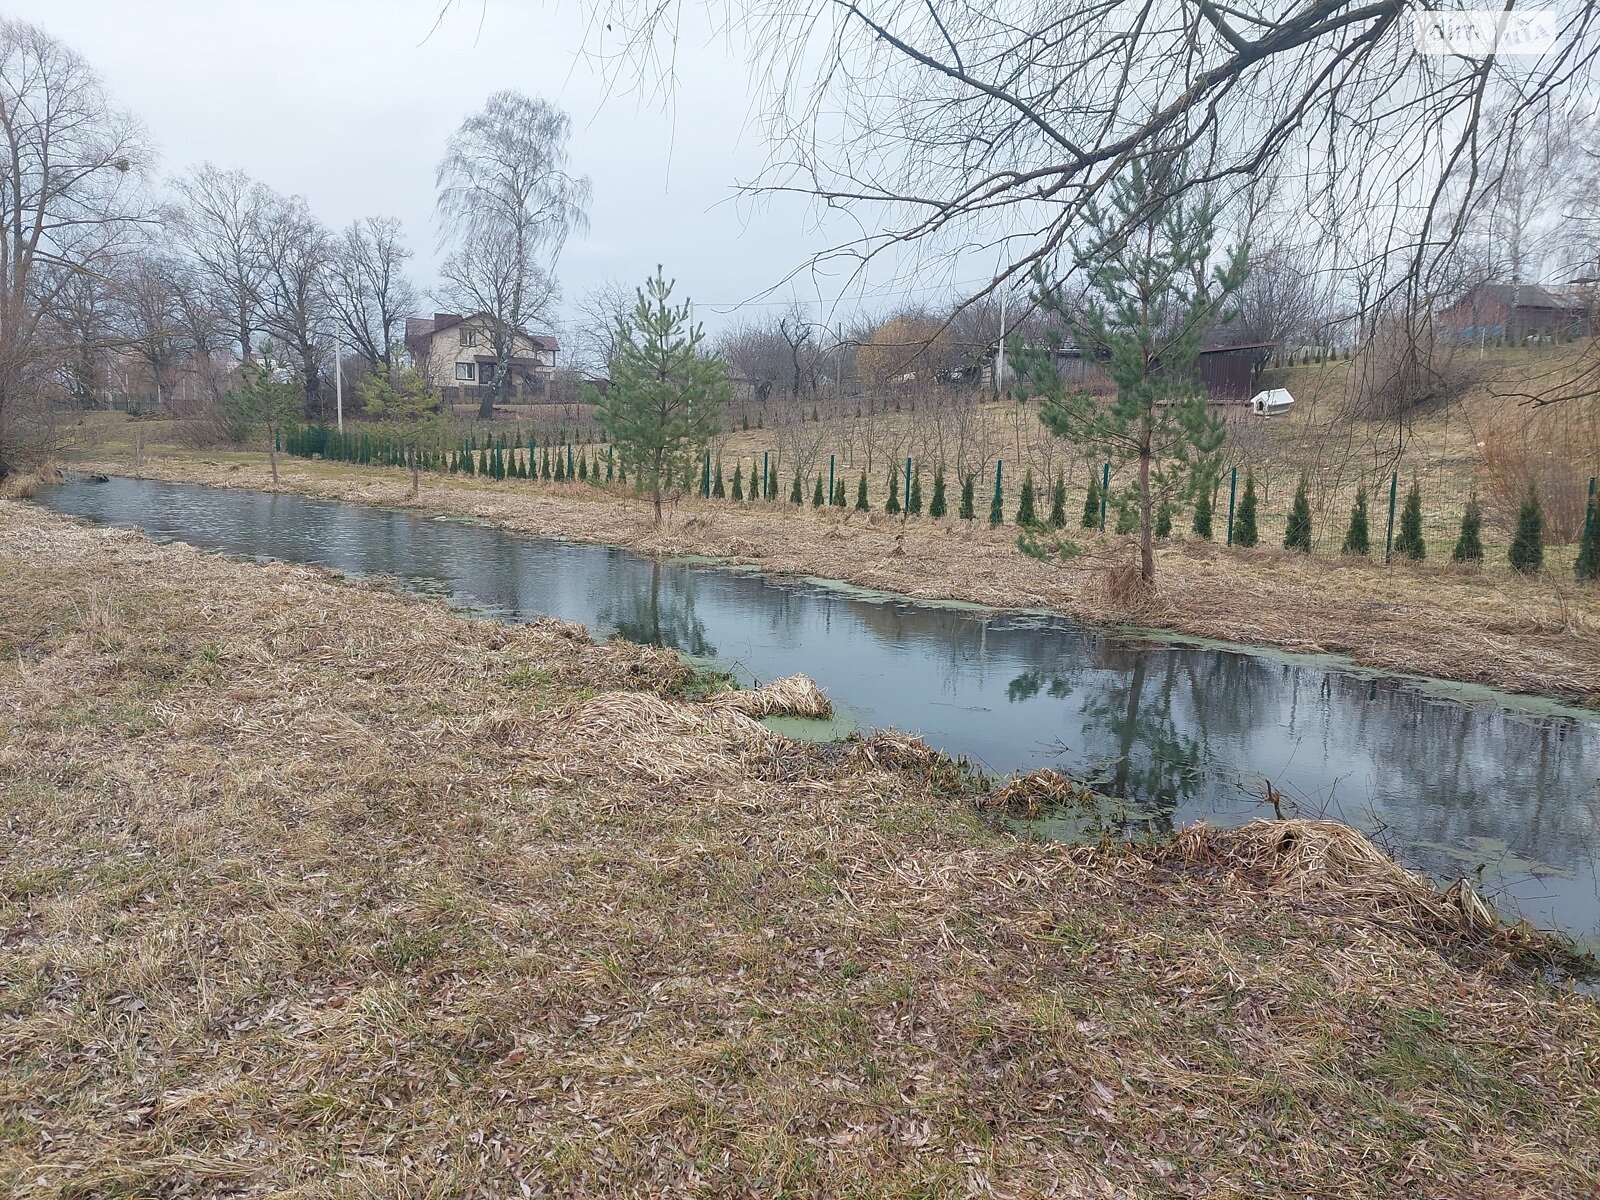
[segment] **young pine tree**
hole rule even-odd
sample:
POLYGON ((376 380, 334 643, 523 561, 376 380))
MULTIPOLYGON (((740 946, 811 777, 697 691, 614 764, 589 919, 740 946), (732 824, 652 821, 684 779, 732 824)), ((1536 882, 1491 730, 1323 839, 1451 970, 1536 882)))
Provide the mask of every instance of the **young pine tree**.
POLYGON ((958 516, 963 520, 975 520, 975 473, 969 472, 963 480, 960 506, 958 516))
POLYGON ((868 484, 866 474, 864 470, 859 477, 855 506, 856 511, 870 511, 868 496, 868 484))
POLYGON ((719 428, 721 413, 731 393, 725 363, 703 352, 704 331, 691 321, 690 305, 671 303, 672 286, 659 268, 638 292, 634 311, 618 323, 618 344, 610 366, 611 386, 603 397, 586 388, 588 401, 599 408, 599 419, 608 439, 635 468, 635 484, 651 494, 656 524, 662 520, 662 494, 676 477, 697 460, 719 428))
POLYGON ((942 467, 935 472, 932 496, 928 512, 930 517, 936 520, 943 519, 947 513, 946 485, 944 471, 942 467))
POLYGON ((1422 529, 1422 513, 1419 480, 1414 476, 1413 483, 1407 494, 1400 521, 1400 532, 1395 544, 1395 549, 1402 557, 1414 562, 1420 562, 1425 558, 1426 550, 1422 529))
POLYGON ((1537 574, 1542 567, 1543 557, 1543 520, 1542 511, 1535 486, 1530 485, 1528 493, 1520 509, 1514 538, 1509 551, 1509 558, 1512 568, 1522 574, 1537 574))
POLYGON ((1052 492, 1052 503, 1048 523, 1051 528, 1058 530, 1064 528, 1066 524, 1066 492, 1063 473, 1058 471, 1057 477, 1052 492))
POLYGON ((1114 530, 1117 535, 1135 534, 1139 528, 1139 497, 1136 491, 1118 497, 1115 506, 1116 515, 1114 530))
POLYGON ((899 473, 895 470, 891 469, 888 482, 888 498, 884 510, 887 515, 899 515, 901 511, 898 489, 899 485, 899 473))
POLYGON ((819 508, 823 506, 824 502, 824 488, 821 474, 816 477, 811 503, 813 508, 819 508))
POLYGON ((419 472, 426 447, 437 442, 444 429, 446 418, 441 408, 441 394, 414 369, 408 368, 392 376, 380 370, 370 373, 357 388, 368 414, 385 422, 393 439, 402 450, 404 463, 410 470, 410 497, 415 498, 419 490, 419 472))
POLYGON ((1258 515, 1258 500, 1252 471, 1247 471, 1246 483, 1243 495, 1236 517, 1234 535, 1235 545, 1251 549, 1259 543, 1258 515))
POLYGON ((1285 548, 1309 553, 1311 549, 1312 531, 1307 478, 1303 473, 1298 483, 1288 520, 1284 542, 1285 548))
POLYGON ((913 472, 908 492, 907 505, 907 512, 911 515, 920 515, 922 511, 922 496, 920 484, 920 472, 913 472))
MULTIPOLYGON (((243 370, 241 387, 229 396, 229 408, 242 426, 258 426, 263 431, 268 448, 271 476, 275 485, 278 481, 277 460, 278 448, 290 427, 304 415, 305 407, 303 395, 298 385, 285 378, 277 378, 269 363, 247 363, 243 370)), ((277 375, 282 376, 288 373, 280 371, 277 375)))
POLYGON ((1167 497, 1163 496, 1157 509, 1155 528, 1155 535, 1157 539, 1165 540, 1170 538, 1172 533, 1172 511, 1170 501, 1167 497))
POLYGON ((1358 489, 1341 551, 1345 555, 1367 556, 1370 551, 1369 519, 1367 495, 1364 486, 1358 489))
POLYGON ((1077 344, 1101 355, 1117 393, 1109 402, 1064 384, 1053 347, 1019 351, 1018 368, 1042 397, 1040 417, 1047 428, 1093 454, 1133 464, 1139 505, 1140 575, 1147 586, 1155 581, 1154 522, 1156 493, 1213 477, 1226 430, 1220 416, 1209 409, 1195 369, 1204 334, 1225 320, 1228 299, 1245 281, 1249 264, 1244 245, 1219 253, 1215 246, 1221 219, 1219 197, 1206 188, 1177 186, 1190 172, 1181 152, 1141 154, 1090 203, 1074 244, 1077 276, 1086 285, 1083 297, 1046 286, 1036 300, 1068 325, 1077 344))
POLYGON ((1019 505, 1016 517, 1016 525, 1026 529, 1036 524, 1034 485, 1031 469, 1026 472, 1020 495, 1019 505))
POLYGON ((1088 529, 1097 528, 1099 524, 1101 500, 1099 478, 1091 473, 1089 484, 1082 513, 1081 522, 1082 527, 1088 529))
POLYGON ((1478 499, 1475 493, 1470 496, 1463 514, 1458 539, 1452 552, 1452 561, 1458 563, 1481 563, 1484 555, 1481 537, 1482 514, 1478 499))

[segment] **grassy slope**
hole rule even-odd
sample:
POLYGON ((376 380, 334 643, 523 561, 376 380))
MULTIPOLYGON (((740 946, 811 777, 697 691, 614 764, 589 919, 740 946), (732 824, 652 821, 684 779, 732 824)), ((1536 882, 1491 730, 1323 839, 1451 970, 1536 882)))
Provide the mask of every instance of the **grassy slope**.
POLYGON ((797 747, 652 694, 680 673, 651 651, 597 646, 559 626, 507 628, 307 570, 233 562, 0 504, 0 972, 0 1186, 25 1197, 276 1194, 357 1197, 532 1195, 1591 1195, 1600 1180, 1600 1008, 1504 969, 1487 951, 1440 953, 1422 931, 1310 884, 1273 889, 1259 873, 1021 842, 986 829, 961 802, 853 753, 797 747))
MULTIPOLYGON (((1010 525, 992 531, 985 522, 900 520, 831 509, 689 500, 676 505, 665 530, 651 529, 647 507, 584 484, 565 485, 428 475, 419 503, 426 508, 490 520, 513 530, 637 547, 642 550, 720 556, 777 572, 822 576, 924 598, 961 599, 1007 607, 1046 606, 1088 621, 1134 621, 1196 635, 1307 652, 1340 652, 1368 665, 1600 705, 1600 592, 1578 588, 1556 568, 1534 581, 1499 573, 1382 566, 1261 549, 1247 554, 1199 541, 1176 541, 1159 549, 1160 603, 1127 610, 1107 594, 1098 564, 1125 551, 1126 539, 1082 539, 1093 554, 1066 566, 1045 566, 1018 553, 1010 525)), ((270 488, 263 455, 159 449, 135 463, 103 444, 92 461, 101 469, 235 487, 270 488)), ((408 481, 403 471, 280 458, 282 487, 304 493, 370 504, 403 505, 408 481)))

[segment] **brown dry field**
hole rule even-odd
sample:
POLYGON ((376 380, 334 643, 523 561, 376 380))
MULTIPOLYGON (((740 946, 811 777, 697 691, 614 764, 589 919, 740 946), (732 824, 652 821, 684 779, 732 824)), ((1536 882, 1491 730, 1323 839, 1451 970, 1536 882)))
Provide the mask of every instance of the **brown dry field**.
MULTIPOLYGON (((420 498, 408 502, 405 472, 279 457, 281 488, 302 494, 372 505, 417 508, 485 520, 518 532, 624 546, 646 553, 712 556, 779 574, 823 577, 923 599, 967 601, 1004 608, 1045 608, 1096 624, 1135 624, 1196 636, 1299 652, 1341 654, 1362 665, 1600 706, 1600 589, 1580 588, 1556 567, 1533 579, 1431 564, 1423 568, 1304 556, 1271 549, 1244 551, 1196 540, 1175 541, 1158 549, 1159 597, 1129 609, 1107 588, 1105 565, 1130 553, 1129 539, 1084 536, 1082 558, 1048 566, 1017 551, 1013 526, 990 529, 984 521, 909 519, 781 503, 678 500, 661 530, 651 527, 649 505, 620 491, 577 485, 424 475, 420 498)), ((162 449, 146 452, 139 462, 104 450, 78 464, 85 469, 237 488, 271 490, 265 455, 162 449)))
MULTIPOLYGON (((1483 933, 1341 826, 1265 821, 1228 834, 1191 830, 1166 849, 1075 848, 1016 839, 982 818, 954 772, 902 738, 828 748, 787 742, 729 707, 682 702, 677 660, 552 623, 510 627, 309 568, 241 563, 0 501, 0 1192, 30 1200, 129 1197, 805 1196, 828 1197, 1440 1196, 1593 1197, 1600 1186, 1600 1005, 1542 982, 1507 957, 1517 939, 1483 933)), ((460 502, 614 514, 620 507, 455 493, 460 502)))

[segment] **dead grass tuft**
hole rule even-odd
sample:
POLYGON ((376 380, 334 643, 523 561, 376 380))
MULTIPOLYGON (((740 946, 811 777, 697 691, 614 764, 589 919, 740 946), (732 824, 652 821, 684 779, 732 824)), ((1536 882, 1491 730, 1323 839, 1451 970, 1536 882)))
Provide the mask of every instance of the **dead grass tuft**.
POLYGON ((1036 816, 1049 808, 1085 802, 1094 802, 1094 792, 1085 785, 1055 770, 1043 769, 1016 777, 990 792, 980 801, 981 807, 1027 816, 1036 816))
POLYGON ((721 692, 705 701, 704 707, 740 712, 751 717, 784 716, 823 719, 833 716, 833 707, 823 690, 809 676, 798 674, 747 690, 732 690, 721 692))

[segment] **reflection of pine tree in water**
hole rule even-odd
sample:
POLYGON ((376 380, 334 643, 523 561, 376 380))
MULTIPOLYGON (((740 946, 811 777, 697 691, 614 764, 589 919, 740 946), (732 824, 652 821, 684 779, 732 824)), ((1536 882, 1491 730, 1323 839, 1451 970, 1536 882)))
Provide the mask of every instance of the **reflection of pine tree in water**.
POLYGON ((706 639, 704 622, 695 615, 691 576, 684 572, 680 587, 670 589, 663 604, 660 562, 652 561, 648 586, 636 586, 627 594, 619 595, 605 611, 604 617, 621 637, 637 643, 658 646, 696 657, 714 657, 717 649, 706 639))
POLYGON ((1115 673, 1111 680, 1088 690, 1078 671, 1047 675, 1028 671, 1010 682, 1006 693, 1012 702, 1022 702, 1044 692, 1061 699, 1084 690, 1085 745, 1073 748, 1089 761, 1105 767, 1093 781, 1094 790, 1153 809, 1154 814, 1131 819, 1128 825, 1163 832, 1172 830, 1178 802, 1195 794, 1202 749, 1200 740, 1179 731, 1173 715, 1174 693, 1181 683, 1173 654, 1164 655, 1166 668, 1154 689, 1149 675, 1149 652, 1134 651, 1130 670, 1115 673))

